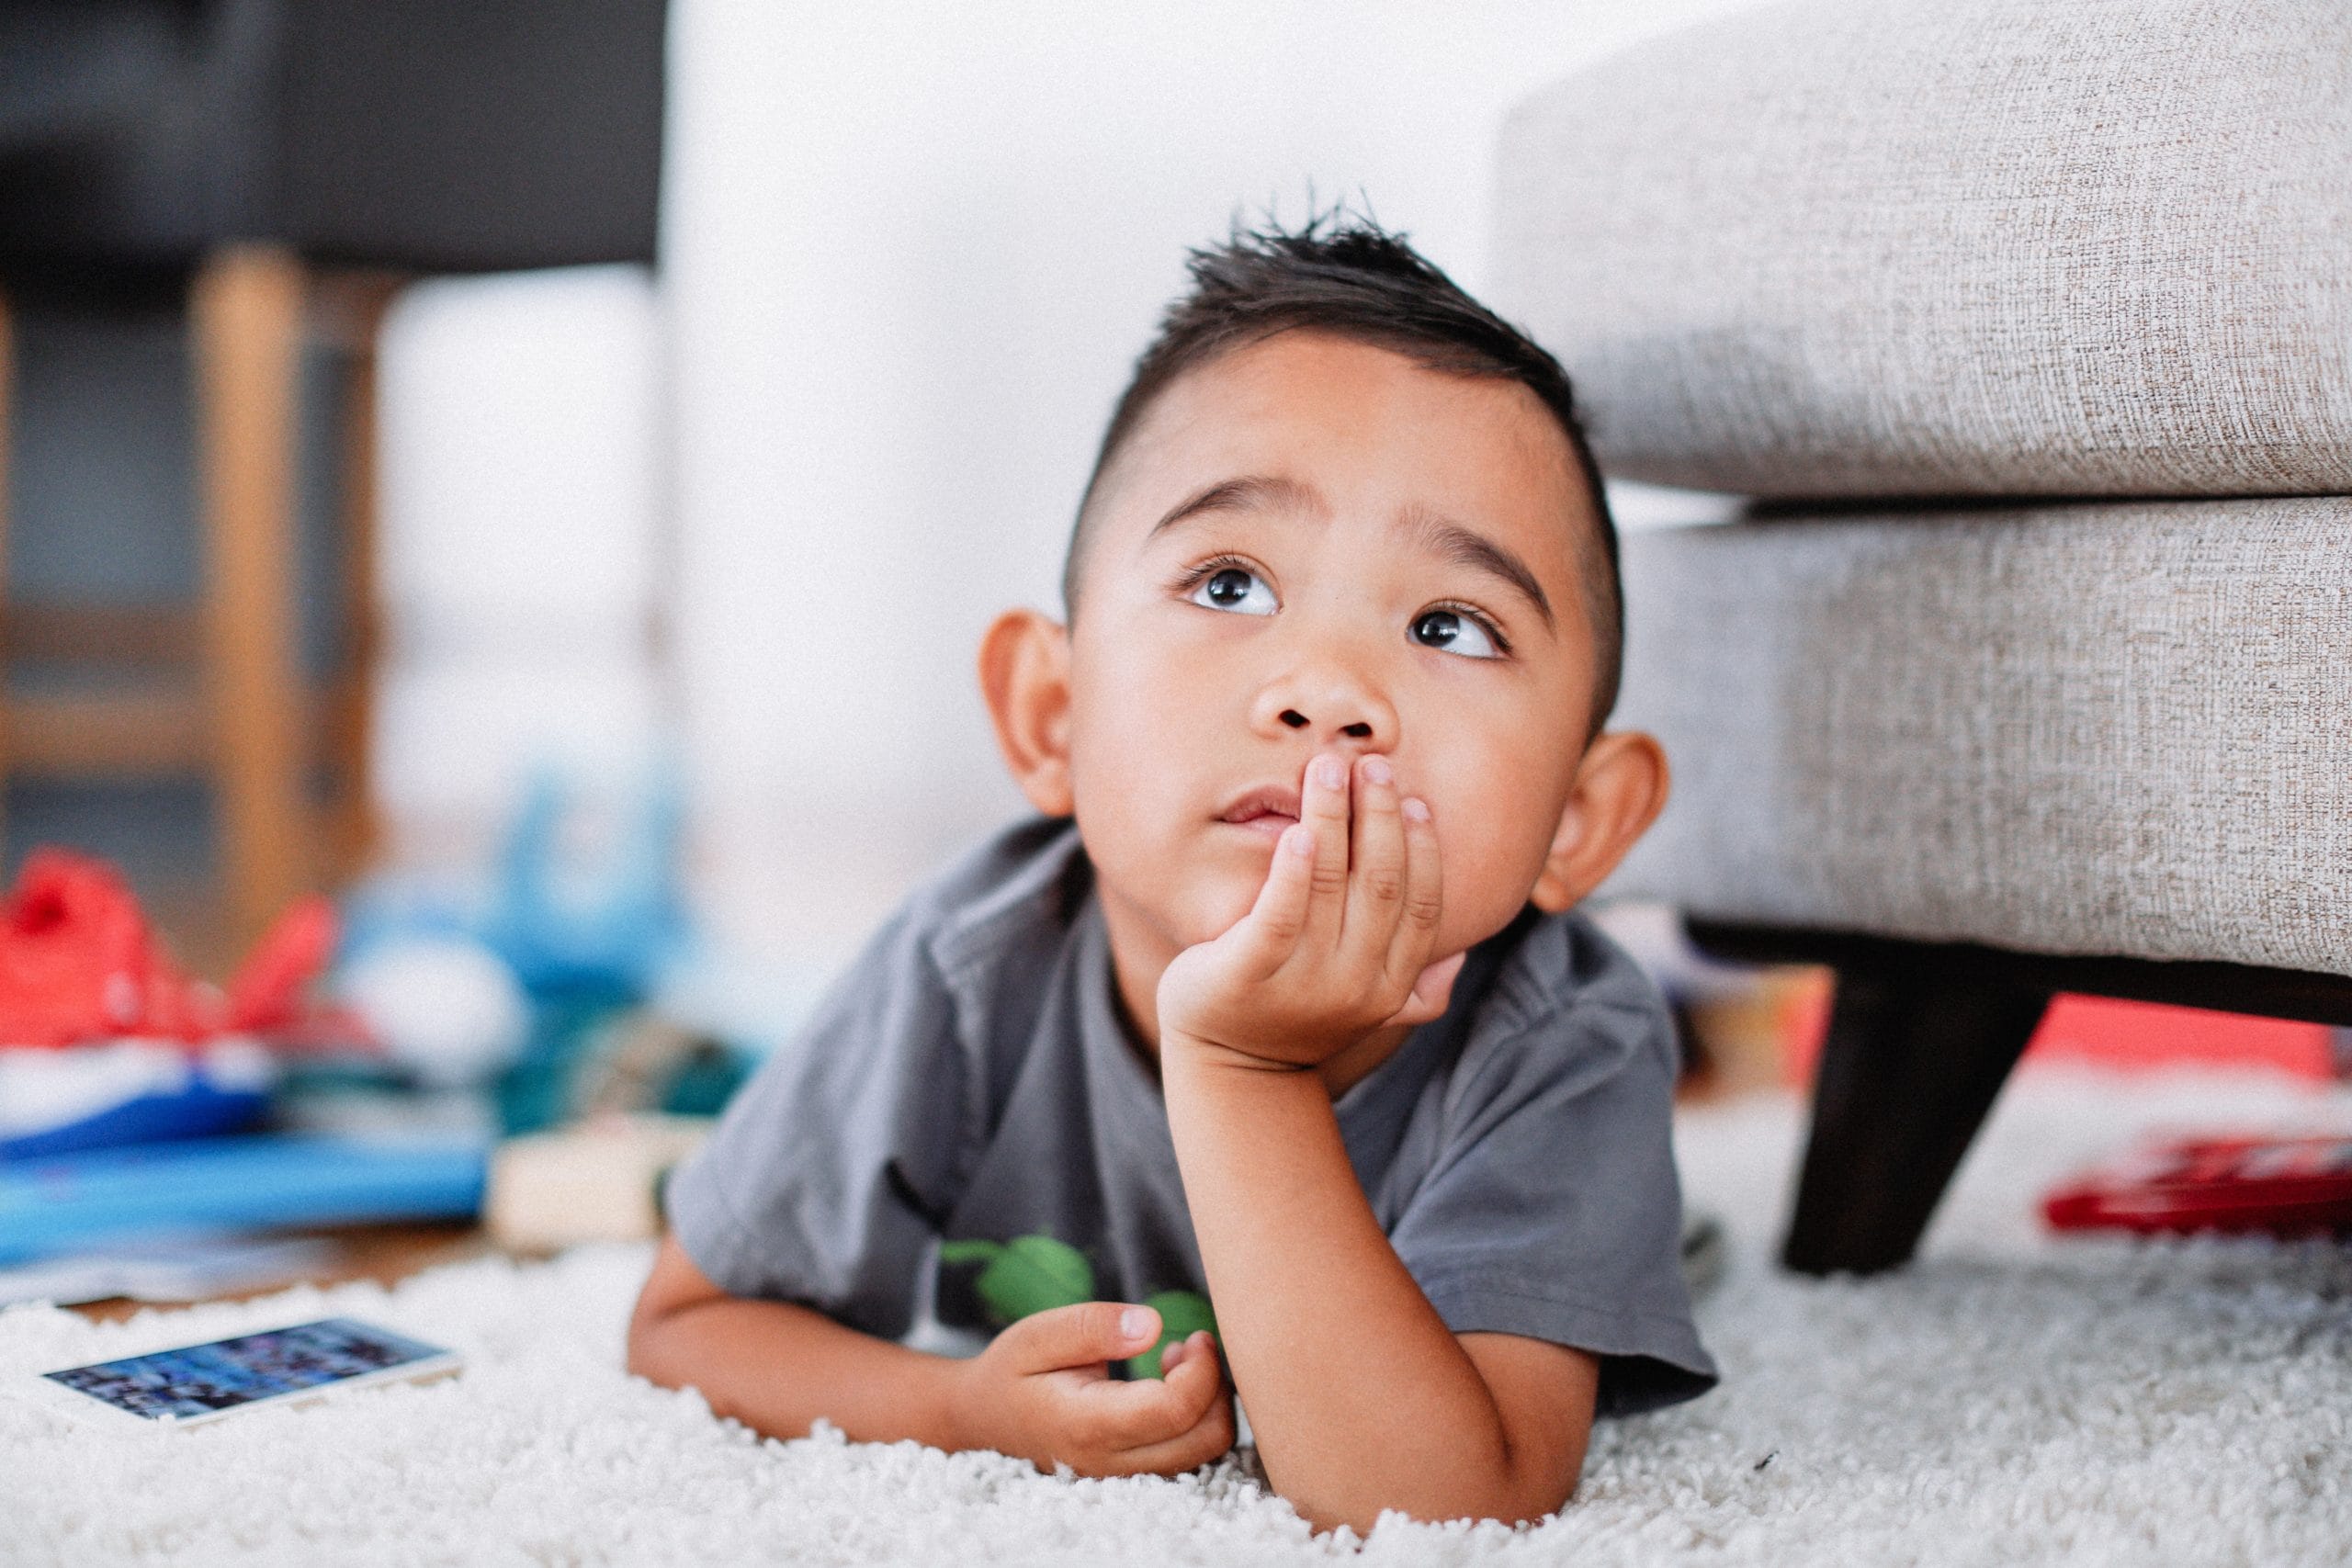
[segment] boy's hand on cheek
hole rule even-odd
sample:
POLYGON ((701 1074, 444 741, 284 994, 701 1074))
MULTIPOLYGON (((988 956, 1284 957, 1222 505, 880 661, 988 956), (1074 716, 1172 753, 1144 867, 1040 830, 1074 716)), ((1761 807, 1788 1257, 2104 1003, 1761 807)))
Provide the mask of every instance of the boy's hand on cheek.
POLYGON ((1432 965, 1429 961, 1442 907, 1442 881, 1435 826, 1423 801, 1399 797, 1386 758, 1367 754, 1354 763, 1327 752, 1309 761, 1301 788, 1301 818, 1278 840, 1265 882, 1250 911, 1223 935, 1181 953, 1161 976, 1157 998, 1163 1055, 1172 1049, 1221 1052, 1244 1066, 1311 1069, 1385 1025, 1419 1023, 1442 1015, 1463 958, 1458 954, 1432 965))
POLYGON ((1095 1301, 1032 1314, 1004 1328, 979 1356, 961 1364, 953 1417, 963 1447, 992 1449, 1049 1469, 1061 1463, 1086 1476, 1182 1473, 1218 1458, 1233 1445, 1235 1426, 1231 1397, 1215 1340, 1205 1331, 1170 1345, 1162 1357, 1163 1378, 1119 1382, 1109 1378, 1108 1363, 1148 1349, 1161 1332, 1159 1314, 1145 1306, 1095 1301))

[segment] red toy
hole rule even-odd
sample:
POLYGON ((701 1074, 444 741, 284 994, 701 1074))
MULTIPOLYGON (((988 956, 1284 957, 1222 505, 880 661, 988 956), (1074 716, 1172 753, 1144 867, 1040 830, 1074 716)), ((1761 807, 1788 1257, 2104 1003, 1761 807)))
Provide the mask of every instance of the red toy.
POLYGON ((30 854, 0 913, 0 1047, 62 1048, 89 1042, 125 1037, 198 1043, 226 1034, 274 1035, 293 1032, 311 1015, 304 993, 333 955, 337 917, 324 897, 300 899, 264 937, 225 991, 187 976, 155 938, 129 886, 103 862, 51 848, 30 854))
POLYGON ((2220 1231, 2285 1235, 2352 1231, 2352 1136, 2318 1135, 2296 1137, 2198 1137, 2155 1145, 2087 1174, 2045 1197, 2042 1213, 2050 1225, 2062 1230, 2107 1228, 2145 1233, 2220 1231))

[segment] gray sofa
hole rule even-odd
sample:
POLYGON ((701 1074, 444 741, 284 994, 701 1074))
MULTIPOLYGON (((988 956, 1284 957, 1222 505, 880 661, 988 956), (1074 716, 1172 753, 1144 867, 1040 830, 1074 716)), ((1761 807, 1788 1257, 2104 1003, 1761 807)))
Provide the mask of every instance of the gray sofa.
POLYGON ((1629 650, 1623 722, 1658 732, 1677 768, 1671 805, 1610 889, 1679 904, 1703 946, 1732 956, 1833 962, 1840 978, 1786 1259, 1806 1269, 1877 1269, 1903 1261, 2051 994, 2070 989, 2352 1024, 2352 8, 2339 0, 1804 0, 1749 12, 1636 50, 1532 96, 1509 119, 1500 156, 1497 298, 1566 362, 1611 475, 1753 497, 1741 523, 1628 537, 1629 650))

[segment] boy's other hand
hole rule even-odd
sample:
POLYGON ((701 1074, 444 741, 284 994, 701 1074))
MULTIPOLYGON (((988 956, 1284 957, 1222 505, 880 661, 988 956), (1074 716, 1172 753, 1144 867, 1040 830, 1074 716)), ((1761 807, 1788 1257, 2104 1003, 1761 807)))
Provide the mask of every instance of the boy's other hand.
POLYGON ((1301 786, 1300 819, 1277 840, 1265 882, 1250 911, 1219 937, 1180 953, 1162 976, 1157 997, 1163 1053, 1172 1042, 1236 1053, 1259 1066, 1314 1068, 1384 1026, 1425 1022, 1443 1013, 1463 955, 1429 962, 1442 904, 1438 838, 1426 803, 1399 795, 1386 757, 1321 754, 1309 760, 1301 786))
POLYGON ((1111 1379, 1108 1363, 1140 1352, 1158 1341, 1159 1314, 1146 1306, 1096 1301, 1032 1314, 1003 1329, 980 1355, 965 1363, 952 1401, 961 1447, 990 1449, 1029 1461, 1046 1471, 1060 1463, 1085 1476, 1182 1473, 1215 1460, 1231 1448, 1236 1431, 1231 1396, 1215 1341, 1205 1331, 1170 1345, 1162 1356, 1163 1378, 1123 1382, 1111 1379))

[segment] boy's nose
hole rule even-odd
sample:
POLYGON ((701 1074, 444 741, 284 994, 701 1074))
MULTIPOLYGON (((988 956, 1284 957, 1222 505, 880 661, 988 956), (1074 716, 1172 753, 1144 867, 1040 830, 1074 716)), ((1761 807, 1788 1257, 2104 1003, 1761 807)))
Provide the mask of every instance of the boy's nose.
POLYGON ((1394 706, 1362 682, 1332 672, 1319 677, 1306 676, 1273 682, 1261 691, 1253 707, 1253 728, 1265 734, 1297 734, 1318 746, 1346 744, 1366 750, 1390 750, 1396 743, 1397 726, 1394 706))

